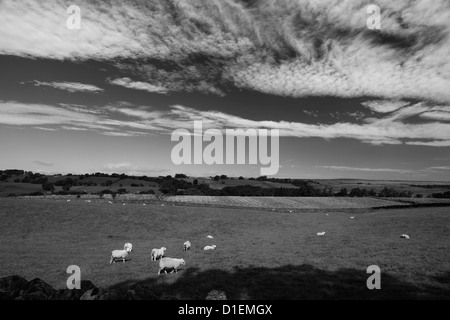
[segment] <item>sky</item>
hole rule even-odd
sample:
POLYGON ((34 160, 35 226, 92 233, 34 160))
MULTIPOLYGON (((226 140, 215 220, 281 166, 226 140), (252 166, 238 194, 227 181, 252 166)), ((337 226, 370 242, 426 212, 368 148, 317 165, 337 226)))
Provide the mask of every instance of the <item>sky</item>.
POLYGON ((262 164, 175 164, 170 154, 178 142, 170 139, 175 130, 183 129, 193 132, 194 121, 202 121, 204 129, 279 130, 279 169, 273 177, 318 179, 339 178, 438 181, 450 181, 450 4, 448 0, 386 1, 377 0, 243 1, 235 0, 155 1, 29 0, 22 1, 0 0, 0 149, 0 169, 21 169, 47 173, 87 173, 100 172, 155 176, 182 173, 192 176, 221 175, 255 177, 261 175, 262 164), (380 29, 370 29, 367 22, 374 14, 366 10, 371 4, 380 7, 380 29), (80 28, 70 28, 75 12, 67 9, 72 5, 79 6, 80 28))

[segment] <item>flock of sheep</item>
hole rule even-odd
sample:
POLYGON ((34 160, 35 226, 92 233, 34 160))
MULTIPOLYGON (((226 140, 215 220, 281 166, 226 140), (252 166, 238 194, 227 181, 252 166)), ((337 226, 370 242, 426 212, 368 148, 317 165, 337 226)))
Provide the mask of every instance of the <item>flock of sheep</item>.
MULTIPOLYGON (((185 260, 183 259, 164 257, 164 251, 168 249, 165 247, 158 248, 160 249, 154 248, 151 252, 151 260, 156 262, 159 258, 159 265, 158 276, 163 270, 167 275, 167 269, 172 269, 171 273, 176 272, 177 274, 177 270, 181 265, 185 265, 185 260)), ((113 250, 111 253, 111 258, 110 263, 114 263, 118 260, 124 263, 127 257, 132 251, 132 243, 126 243, 123 250, 113 250)), ((191 249, 191 243, 187 240, 183 245, 183 250, 186 251, 191 249)), ((216 247, 216 245, 209 246, 205 246, 203 250, 214 250, 216 247)), ((212 239, 212 236, 208 235, 207 238, 212 239)))

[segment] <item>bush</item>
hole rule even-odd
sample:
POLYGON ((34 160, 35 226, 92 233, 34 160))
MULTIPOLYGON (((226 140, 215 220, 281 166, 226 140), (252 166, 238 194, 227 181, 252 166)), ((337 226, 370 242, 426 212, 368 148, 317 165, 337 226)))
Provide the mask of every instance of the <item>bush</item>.
POLYGON ((26 195, 28 196, 43 196, 44 194, 42 192, 38 191, 37 192, 33 192, 26 195))
POLYGON ((139 192, 139 194, 155 194, 155 191, 153 190, 147 190, 139 192))

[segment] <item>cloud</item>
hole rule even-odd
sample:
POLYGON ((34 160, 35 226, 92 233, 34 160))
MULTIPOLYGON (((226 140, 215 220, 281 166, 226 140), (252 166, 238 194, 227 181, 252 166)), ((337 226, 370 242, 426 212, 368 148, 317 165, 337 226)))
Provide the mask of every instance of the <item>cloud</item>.
POLYGON ((450 147, 450 140, 437 140, 433 141, 410 141, 404 142, 408 145, 424 146, 435 147, 450 147))
POLYGON ((416 171, 410 170, 399 169, 387 168, 364 168, 356 167, 336 166, 317 166, 318 168, 322 168, 341 171, 353 171, 374 172, 390 172, 404 174, 410 173, 414 173, 416 171))
POLYGON ((32 162, 41 166, 50 167, 54 165, 54 163, 50 163, 36 160, 37 161, 34 161, 32 162))
POLYGON ((424 175, 428 173, 434 172, 445 171, 450 170, 450 166, 436 166, 419 169, 412 170, 408 169, 384 168, 363 168, 359 167, 337 166, 316 166, 317 168, 321 168, 340 171, 346 171, 369 172, 388 172, 401 174, 405 174, 424 175))
POLYGON ((122 162, 118 163, 108 163, 103 166, 102 171, 108 173, 123 173, 129 175, 141 176, 144 175, 157 175, 165 173, 169 171, 169 170, 161 168, 151 167, 144 167, 135 165, 129 162, 122 162))
POLYGON ((94 85, 71 82, 43 82, 35 80, 34 83, 37 86, 49 86, 54 88, 71 92, 71 93, 76 92, 86 92, 95 93, 103 91, 104 90, 94 85))
POLYGON ((376 112, 381 113, 387 113, 395 111, 401 108, 410 104, 409 102, 392 100, 375 100, 371 101, 367 101, 360 104, 376 112))
POLYGON ((119 79, 110 80, 109 83, 112 84, 125 87, 131 89, 142 90, 154 93, 160 93, 164 94, 168 92, 168 89, 164 87, 160 86, 158 86, 143 82, 133 81, 129 78, 117 78, 119 79))
POLYGON ((77 127, 65 126, 61 126, 62 129, 72 131, 89 131, 89 129, 85 128, 77 127))
POLYGON ((263 120, 257 121, 214 110, 200 110, 175 104, 166 110, 154 110, 150 107, 136 106, 121 103, 104 107, 97 107, 103 112, 84 112, 84 108, 78 106, 76 110, 64 107, 33 104, 26 104, 8 101, 0 101, 0 123, 12 125, 29 125, 33 126, 52 125, 60 125, 61 129, 72 130, 79 128, 96 131, 100 134, 119 137, 128 137, 141 136, 156 133, 170 134, 177 129, 193 130, 194 121, 202 121, 203 130, 211 128, 222 130, 229 129, 278 129, 281 137, 290 137, 305 138, 316 137, 326 139, 348 138, 375 145, 395 144, 418 145, 438 147, 450 147, 450 123, 420 117, 423 113, 446 110, 446 106, 434 105, 430 106, 424 103, 418 103, 406 106, 390 113, 383 113, 377 118, 368 118, 362 121, 354 122, 345 122, 338 120, 329 124, 263 120), (410 121, 417 118, 421 121, 410 121))
POLYGON ((432 167, 427 168, 430 170, 450 170, 450 166, 436 166, 432 167))
POLYGON ((413 99, 450 103, 450 62, 448 58, 450 45, 450 10, 447 0, 390 1, 376 0, 370 2, 381 7, 382 30, 369 30, 366 25, 368 1, 362 0, 291 1, 287 0, 235 1, 135 1, 111 3, 85 0, 77 2, 81 9, 81 30, 69 30, 66 26, 66 3, 55 0, 43 1, 31 0, 18 1, 2 0, 0 18, 3 26, 0 30, 0 54, 63 60, 100 60, 114 65, 130 77, 113 80, 127 86, 154 92, 171 91, 198 92, 223 95, 230 86, 290 97, 317 96, 359 97, 368 96, 394 100, 413 99), (135 77, 144 82, 124 80, 135 77))
POLYGON ((57 131, 57 130, 53 128, 39 127, 34 127, 32 128, 44 131, 50 131, 52 132, 57 131))
POLYGON ((125 132, 101 132, 102 135, 117 137, 128 137, 143 136, 148 135, 148 133, 140 132, 127 131, 125 132))

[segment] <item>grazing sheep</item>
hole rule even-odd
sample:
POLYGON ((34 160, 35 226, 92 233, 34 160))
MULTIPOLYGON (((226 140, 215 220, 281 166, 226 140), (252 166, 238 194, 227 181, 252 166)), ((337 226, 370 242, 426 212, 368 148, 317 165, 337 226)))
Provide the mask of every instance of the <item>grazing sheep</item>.
POLYGON ((403 234, 399 237, 402 238, 409 239, 410 238, 407 234, 403 234))
POLYGON ((350 219, 354 219, 354 216, 351 216, 350 219))
POLYGON ((185 251, 190 250, 191 243, 188 241, 186 241, 183 246, 184 250, 185 251))
POLYGON ((68 202, 72 201, 70 200, 70 199, 66 201, 68 202))
POLYGON ((316 234, 319 236, 325 235, 325 232, 320 232, 316 234))
POLYGON ((204 250, 214 250, 216 247, 216 245, 211 245, 213 246, 206 246, 205 245, 204 250))
POLYGON ((109 201, 108 202, 109 204, 113 204, 113 202, 109 201))
POLYGON ((159 249, 154 248, 151 253, 151 259, 152 261, 156 261, 158 258, 162 258, 164 255, 164 251, 168 249, 166 247, 162 247, 159 249))
POLYGON ((329 216, 329 214, 326 214, 326 216, 329 216))
POLYGON ((124 250, 113 250, 111 254, 111 258, 110 263, 115 262, 113 263, 117 262, 115 260, 118 259, 122 259, 123 263, 124 263, 126 258, 128 255, 132 250, 132 244, 130 243, 126 243, 124 246, 124 250))
POLYGON ((185 263, 184 259, 180 259, 172 258, 165 257, 165 258, 160 259, 159 263, 159 267, 158 276, 163 269, 167 275, 167 270, 165 269, 174 269, 169 273, 173 273, 175 271, 176 274, 177 272, 177 270, 180 265, 185 265, 185 263))
POLYGON ((212 239, 213 239, 213 236, 209 235, 208 234, 207 238, 212 239))

